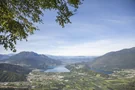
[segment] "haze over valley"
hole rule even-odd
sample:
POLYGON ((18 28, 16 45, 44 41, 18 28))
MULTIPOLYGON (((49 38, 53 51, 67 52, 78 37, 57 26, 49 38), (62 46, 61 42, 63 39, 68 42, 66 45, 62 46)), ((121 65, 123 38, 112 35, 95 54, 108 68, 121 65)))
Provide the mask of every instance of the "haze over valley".
POLYGON ((44 88, 52 90, 54 86, 57 89, 61 88, 57 85, 62 82, 65 86, 61 87, 66 89, 71 89, 73 88, 70 84, 70 82, 72 82, 77 83, 74 85, 81 83, 86 82, 85 79, 90 82, 86 83, 89 85, 85 89, 88 90, 88 88, 94 88, 100 90, 109 90, 110 88, 113 90, 121 90, 118 88, 123 88, 123 86, 118 86, 109 81, 110 79, 113 81, 117 82, 117 84, 119 84, 126 83, 124 84, 128 86, 126 87, 134 88, 127 84, 128 80, 129 80, 135 77, 135 56, 135 47, 132 48, 126 49, 124 49, 119 51, 111 52, 101 56, 95 56, 97 57, 91 56, 58 56, 48 55, 38 54, 34 52, 32 52, 24 51, 17 54, 9 55, 5 55, 1 54, 0 63, 0 74, 1 72, 0 80, 3 84, 1 83, 0 85, 3 85, 5 81, 9 83, 6 85, 8 88, 8 85, 13 84, 17 87, 22 87, 15 82, 18 81, 24 81, 21 84, 27 89, 28 85, 32 84, 32 85, 35 89, 36 90, 37 88, 40 84, 44 85, 43 89, 44 88), (96 79, 97 79, 100 80, 100 85, 103 87, 98 87, 94 84, 97 84, 96 79), (43 82, 36 84, 34 83, 40 82, 41 78, 42 79, 49 82, 47 83, 43 82), (84 81, 76 81, 77 77, 80 79, 84 77, 84 81), (101 85, 105 82, 107 86, 108 84, 108 87, 101 85), (53 86, 45 86, 49 84, 52 83, 51 85, 55 85, 53 86), (68 78, 73 78, 75 79, 71 80, 68 78), (88 80, 93 80, 92 83, 88 80), (68 85, 70 86, 67 88, 67 84, 68 85), (123 81, 119 80, 121 79, 125 81, 123 81), (69 83, 65 83, 68 81, 69 83), (91 79, 94 78, 96 78, 95 79, 91 79), (93 85, 93 87, 90 86, 93 85), (111 86, 113 85, 114 87, 111 86))
POLYGON ((0 90, 135 90, 135 0, 0 0, 0 90))

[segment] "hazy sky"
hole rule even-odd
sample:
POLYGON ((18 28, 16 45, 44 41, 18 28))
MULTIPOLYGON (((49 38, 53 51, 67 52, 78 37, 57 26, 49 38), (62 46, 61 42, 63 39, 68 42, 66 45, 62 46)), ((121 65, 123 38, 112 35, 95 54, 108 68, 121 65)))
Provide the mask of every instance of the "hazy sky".
MULTIPOLYGON (((88 55, 93 56, 98 55, 102 55, 108 52, 112 51, 116 51, 125 48, 130 48, 135 46, 135 0, 85 0, 78 10, 76 14, 71 18, 72 24, 68 24, 65 28, 63 28, 56 23, 55 20, 55 12, 47 11, 44 14, 43 20, 44 24, 37 24, 37 25, 40 30, 41 31, 36 31, 34 35, 30 36, 29 35, 28 42, 25 41, 19 42, 18 41, 16 48, 17 48, 17 52, 24 51, 32 51, 43 54, 62 55, 83 55, 87 56, 88 55)), ((0 53, 4 54, 8 53, 12 53, 9 49, 8 51, 4 50, 2 46, 0 46, 0 53)))

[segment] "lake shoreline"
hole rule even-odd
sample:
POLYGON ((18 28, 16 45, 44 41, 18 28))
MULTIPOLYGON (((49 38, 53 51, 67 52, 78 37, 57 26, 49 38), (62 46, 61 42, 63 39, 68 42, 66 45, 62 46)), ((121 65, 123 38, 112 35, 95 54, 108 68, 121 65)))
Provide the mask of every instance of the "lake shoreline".
POLYGON ((69 70, 64 66, 66 65, 59 65, 61 66, 52 67, 54 68, 49 68, 46 70, 40 69, 41 72, 70 72, 70 70, 69 70))

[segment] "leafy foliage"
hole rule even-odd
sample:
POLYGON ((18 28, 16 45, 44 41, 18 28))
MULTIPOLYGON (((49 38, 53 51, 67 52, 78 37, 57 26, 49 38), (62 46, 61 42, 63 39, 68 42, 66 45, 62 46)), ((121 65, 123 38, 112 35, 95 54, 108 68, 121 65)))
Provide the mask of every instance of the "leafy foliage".
POLYGON ((27 40, 28 35, 33 34, 35 30, 39 29, 33 24, 36 23, 41 23, 42 21, 41 16, 44 16, 43 11, 49 10, 53 10, 57 11, 56 22, 58 22, 63 28, 65 24, 70 23, 71 23, 69 18, 72 16, 77 9, 81 3, 82 0, 0 0, 0 45, 3 45, 5 49, 6 49, 10 48, 12 51, 16 51, 15 46, 17 40, 23 40, 23 39, 27 40))

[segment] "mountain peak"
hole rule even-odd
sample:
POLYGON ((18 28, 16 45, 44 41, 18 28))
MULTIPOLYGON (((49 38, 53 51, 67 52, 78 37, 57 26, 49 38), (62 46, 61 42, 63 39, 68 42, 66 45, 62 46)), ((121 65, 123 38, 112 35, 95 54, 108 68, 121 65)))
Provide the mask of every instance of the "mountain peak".
POLYGON ((32 54, 38 54, 32 51, 23 51, 17 54, 26 54, 24 53, 29 54, 31 53, 32 54))
POLYGON ((28 56, 38 56, 40 55, 36 53, 31 51, 23 51, 15 55, 23 56, 25 57, 28 56))
POLYGON ((57 61, 48 57, 44 55, 45 56, 36 53, 34 52, 22 51, 24 52, 21 52, 13 56, 12 56, 5 60, 3 61, 13 64, 15 64, 28 67, 33 68, 45 68, 50 65, 57 65, 61 64, 61 62, 57 60, 57 61))

